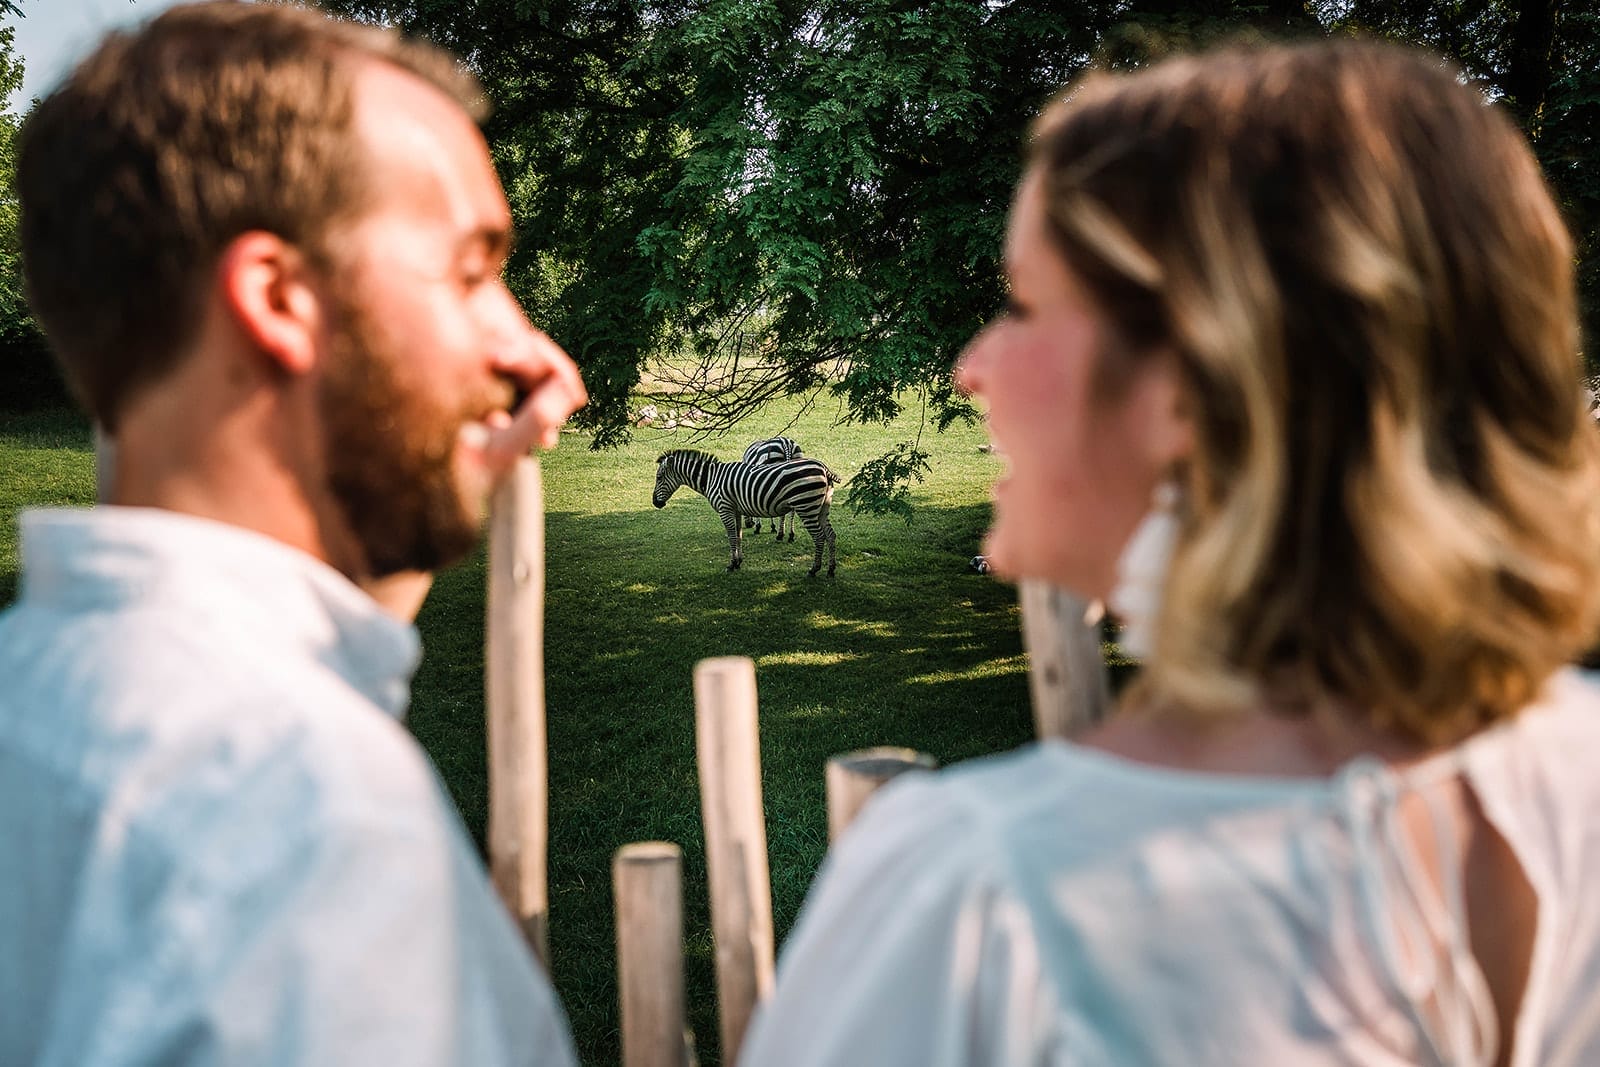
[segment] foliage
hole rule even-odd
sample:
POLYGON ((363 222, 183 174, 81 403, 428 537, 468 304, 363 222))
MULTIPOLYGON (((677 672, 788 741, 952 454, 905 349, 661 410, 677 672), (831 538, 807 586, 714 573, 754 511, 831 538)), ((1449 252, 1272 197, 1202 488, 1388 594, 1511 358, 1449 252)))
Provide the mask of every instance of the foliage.
MULTIPOLYGON (((949 371, 964 342, 1003 303, 998 260, 1003 221, 1028 123, 1043 101, 1093 61, 1132 67, 1163 51, 1241 34, 1377 33, 1445 51, 1529 124, 1580 236, 1585 291, 1591 324, 1600 282, 1596 258, 1594 99, 1594 15, 1567 5, 1480 0, 1442 6, 1415 0, 850 0, 696 0, 681 6, 650 0, 323 0, 334 12, 396 24, 457 50, 481 77, 498 109, 487 130, 518 221, 520 245, 507 277, 531 313, 580 360, 594 401, 579 418, 597 448, 619 445, 630 436, 628 395, 661 362, 689 364, 705 426, 731 426, 782 394, 825 392, 843 399, 846 420, 891 424, 909 395, 940 430, 976 414, 952 386, 949 371)), ((881 469, 899 477, 851 486, 857 504, 896 513, 915 470, 886 457, 881 469)))
MULTIPOLYGON (((1431 49, 1452 57, 1489 97, 1510 109, 1528 135, 1563 208, 1578 245, 1579 292, 1587 338, 1600 337, 1600 137, 1600 14, 1590 5, 1558 3, 1554 0, 1474 0, 1440 5, 1427 0, 1356 0, 1335 6, 1342 14, 1328 20, 1331 30, 1371 32, 1431 49)), ((1597 367, 1593 343, 1586 350, 1591 368, 1597 367)))
POLYGON ((1600 12, 1571 4, 1562 12, 1562 25, 1552 83, 1541 114, 1537 152, 1565 210, 1568 223, 1578 241, 1579 292, 1584 314, 1587 357, 1591 371, 1600 370, 1600 353, 1594 341, 1600 337, 1600 12))
POLYGON ((900 442, 890 451, 866 461, 848 486, 847 501, 856 513, 900 515, 908 525, 914 516, 911 500, 911 484, 921 484, 930 468, 930 455, 907 442, 900 442))
POLYGON ((22 410, 60 404, 67 396, 51 361, 43 338, 34 322, 24 298, 18 230, 18 204, 15 190, 16 138, 22 120, 12 107, 11 99, 21 88, 25 66, 15 50, 15 26, 0 26, 0 410, 22 410))

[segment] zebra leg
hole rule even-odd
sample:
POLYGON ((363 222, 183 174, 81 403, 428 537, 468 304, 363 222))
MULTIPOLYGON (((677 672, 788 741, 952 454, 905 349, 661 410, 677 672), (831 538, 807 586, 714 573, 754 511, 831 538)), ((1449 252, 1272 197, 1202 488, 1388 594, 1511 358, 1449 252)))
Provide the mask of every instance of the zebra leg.
POLYGON ((787 541, 793 542, 795 538, 795 529, 796 519, 795 512, 789 511, 785 517, 788 529, 787 537, 787 541))
POLYGON ((742 531, 739 514, 730 511, 722 514, 723 523, 727 532, 730 548, 730 562, 727 567, 728 571, 738 570, 742 562, 742 546, 741 539, 742 531))
POLYGON ((804 521, 807 529, 813 538, 814 544, 814 554, 813 565, 808 573, 807 577, 816 577, 821 567, 823 545, 826 538, 826 534, 824 524, 826 520, 825 514, 820 516, 807 516, 804 521))
MULTIPOLYGON (((813 531, 813 536, 816 542, 814 561, 813 576, 820 567, 824 540, 826 542, 828 553, 828 577, 834 577, 836 569, 836 536, 830 520, 831 503, 825 500, 819 508, 815 516, 816 527, 813 531)), ((808 522, 808 529, 812 528, 808 522)))

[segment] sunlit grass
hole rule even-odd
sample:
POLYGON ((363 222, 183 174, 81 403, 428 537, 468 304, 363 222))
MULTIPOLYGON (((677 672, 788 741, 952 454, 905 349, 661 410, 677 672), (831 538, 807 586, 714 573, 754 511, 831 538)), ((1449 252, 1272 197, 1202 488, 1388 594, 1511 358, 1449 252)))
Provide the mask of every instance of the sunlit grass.
MULTIPOLYGON (((659 512, 650 503, 655 457, 665 448, 691 444, 734 459, 751 439, 785 431, 848 480, 861 463, 905 437, 899 428, 833 426, 833 410, 813 410, 791 425, 792 405, 723 438, 692 443, 685 432, 644 431, 620 451, 591 452, 583 435, 568 435, 543 461, 547 517, 546 675, 551 787, 550 888, 553 973, 586 1064, 615 1064, 619 1056, 609 864, 614 850, 631 840, 666 839, 684 848, 687 961, 692 1022, 702 1065, 719 1062, 694 741, 692 665, 707 656, 743 654, 758 663, 763 773, 776 928, 781 938, 790 926, 827 845, 822 766, 831 754, 879 744, 926 750, 942 764, 1013 747, 1031 734, 1026 671, 1013 590, 967 568, 988 519, 988 487, 1001 462, 978 450, 984 433, 970 426, 922 441, 934 453, 929 477, 915 492, 916 518, 856 516, 837 502, 838 577, 807 578, 813 546, 802 528, 792 543, 747 533, 743 570, 729 573, 724 528, 704 498, 684 490, 659 512)), ((484 553, 442 574, 418 621, 426 650, 408 723, 440 770, 470 829, 482 841, 487 809, 483 697, 484 553)), ((42 503, 88 503, 93 497, 92 453, 82 420, 58 415, 7 421, 0 433, 0 602, 15 594, 15 509, 42 503)))

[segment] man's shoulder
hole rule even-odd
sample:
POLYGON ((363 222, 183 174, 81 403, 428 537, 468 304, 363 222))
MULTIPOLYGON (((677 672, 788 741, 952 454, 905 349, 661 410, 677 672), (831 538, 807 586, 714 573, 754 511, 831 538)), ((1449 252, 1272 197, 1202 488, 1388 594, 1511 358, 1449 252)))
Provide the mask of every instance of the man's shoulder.
POLYGON ((140 822, 194 828, 202 820, 248 816, 285 828, 322 820, 363 819, 367 813, 433 804, 436 790, 425 757, 400 724, 315 660, 232 646, 226 636, 169 616, 131 612, 77 620, 70 626, 41 626, 19 614, 6 619, 20 639, 0 654, 0 672, 11 680, 0 700, 0 747, 43 768, 90 804, 122 805, 140 822))

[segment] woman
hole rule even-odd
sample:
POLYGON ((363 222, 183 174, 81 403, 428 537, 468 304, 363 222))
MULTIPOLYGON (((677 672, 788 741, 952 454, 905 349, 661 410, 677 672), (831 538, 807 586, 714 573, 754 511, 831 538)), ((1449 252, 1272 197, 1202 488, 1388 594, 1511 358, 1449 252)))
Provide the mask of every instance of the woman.
POLYGON ((1388 46, 1346 42, 1214 53, 1170 61, 1130 76, 1091 75, 1039 119, 1006 236, 1011 307, 970 344, 958 378, 987 404, 992 435, 1008 460, 986 549, 997 573, 1049 580, 1120 607, 1146 667, 1110 721, 1075 744, 1047 743, 888 788, 829 860, 787 947, 777 986, 740 1058, 744 1064, 1600 1064, 1600 779, 1586 765, 1600 746, 1600 691, 1564 666, 1594 639, 1600 618, 1600 442, 1581 401, 1571 244, 1526 145, 1509 121, 1434 59, 1388 46))

